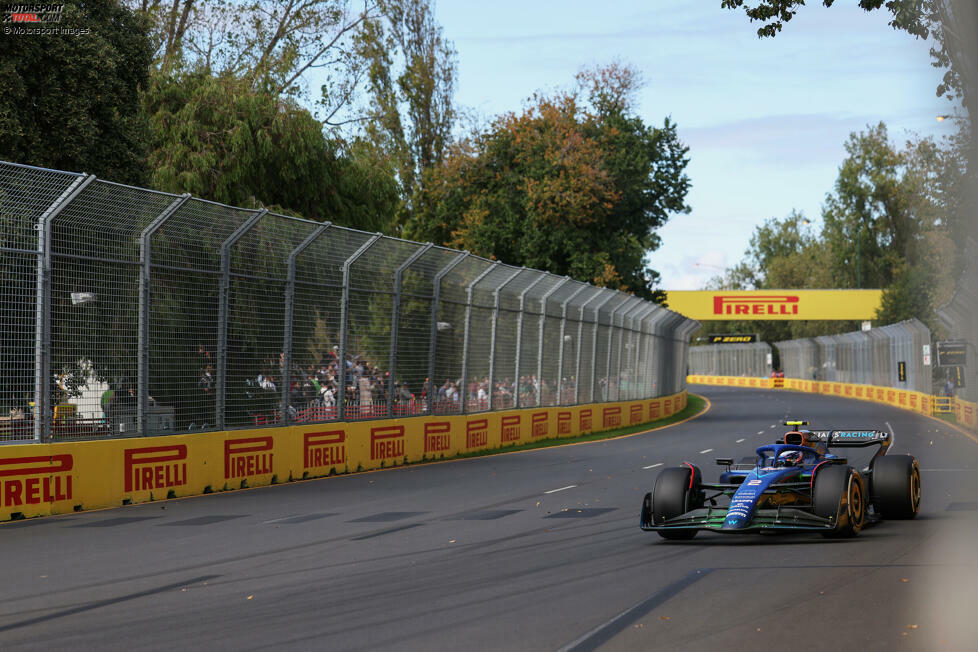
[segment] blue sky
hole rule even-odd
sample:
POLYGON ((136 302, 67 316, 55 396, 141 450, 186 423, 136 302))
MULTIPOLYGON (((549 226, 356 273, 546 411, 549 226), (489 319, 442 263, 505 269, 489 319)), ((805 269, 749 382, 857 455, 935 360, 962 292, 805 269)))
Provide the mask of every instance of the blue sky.
POLYGON ((663 289, 698 289, 722 268, 740 261, 754 227, 769 217, 783 217, 796 208, 816 222, 826 193, 832 189, 848 135, 883 120, 890 129, 891 138, 903 142, 912 132, 925 136, 950 134, 952 122, 937 123, 935 116, 953 111, 948 101, 934 95, 942 73, 930 65, 929 44, 888 27, 886 11, 863 12, 853 0, 840 0, 828 10, 815 1, 804 7, 777 38, 760 40, 743 12, 720 9, 720 0, 657 0, 653 2, 580 2, 576 0, 501 0, 479 3, 469 0, 439 0, 435 15, 458 50, 458 103, 486 119, 502 112, 519 111, 532 93, 570 86, 578 69, 618 60, 641 71, 646 84, 638 96, 638 111, 647 124, 660 125, 666 115, 678 124, 679 137, 690 147, 691 213, 674 217, 659 233, 664 245, 651 255, 651 265, 661 273, 663 289))

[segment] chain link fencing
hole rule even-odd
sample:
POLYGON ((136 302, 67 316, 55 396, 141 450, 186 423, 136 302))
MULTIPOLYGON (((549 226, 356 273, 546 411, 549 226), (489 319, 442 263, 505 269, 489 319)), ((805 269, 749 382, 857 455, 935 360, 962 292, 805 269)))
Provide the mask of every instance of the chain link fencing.
POLYGON ((956 385, 953 390, 956 396, 969 402, 978 402, 978 358, 976 354, 978 350, 978 265, 975 261, 978 256, 978 243, 969 238, 966 245, 965 256, 968 263, 956 285, 955 292, 950 302, 936 311, 951 340, 959 340, 965 342, 965 364, 961 366, 961 378, 952 375, 952 382, 956 385))
POLYGON ((49 441, 209 431, 331 421, 470 412, 644 398, 675 394, 685 387, 688 340, 698 323, 629 295, 531 269, 514 267, 461 252, 273 213, 263 209, 246 209, 98 180, 93 177, 0 162, 0 396, 0 442, 49 441))
POLYGON ((771 359, 772 351, 771 346, 764 342, 747 343, 715 344, 690 347, 689 364, 691 374, 701 375, 767 377, 772 373, 771 359))
POLYGON ((883 327, 837 335, 778 342, 773 345, 779 350, 783 372, 790 378, 894 387, 932 394, 932 360, 925 360, 925 348, 931 345, 931 332, 920 320, 913 319, 883 327))

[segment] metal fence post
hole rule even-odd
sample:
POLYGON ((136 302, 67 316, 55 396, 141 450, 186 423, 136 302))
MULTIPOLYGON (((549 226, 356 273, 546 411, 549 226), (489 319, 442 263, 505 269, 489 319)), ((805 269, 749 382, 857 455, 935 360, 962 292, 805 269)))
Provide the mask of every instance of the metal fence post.
MULTIPOLYGON (((609 294, 605 300, 598 304, 595 308, 595 324, 593 333, 592 350, 592 383, 591 402, 595 402, 595 391, 599 383, 596 366, 597 358, 597 345, 598 331, 600 327, 600 310, 617 295, 616 291, 609 290, 609 294)), ((610 350, 610 340, 608 349, 610 350)))
POLYGON ((35 442, 50 441, 50 429, 49 406, 51 370, 51 299, 50 295, 51 277, 51 234, 53 220, 89 185, 96 179, 94 175, 78 176, 71 184, 38 219, 37 262, 35 321, 35 374, 33 427, 35 442))
POLYGON ((283 349, 283 364, 282 375, 283 393, 281 407, 283 425, 288 425, 291 421, 291 375, 293 340, 294 316, 294 297, 295 293, 297 257, 314 242, 331 226, 331 222, 325 222, 318 226, 294 249, 290 253, 287 260, 287 281, 285 291, 285 307, 283 349))
POLYGON ((520 408, 520 399, 519 384, 522 353, 522 341, 523 325, 525 305, 525 298, 528 292, 545 278, 550 275, 546 273, 542 273, 532 283, 519 294, 519 311, 517 319, 516 347, 515 356, 515 370, 514 374, 516 385, 517 385, 514 398, 514 408, 520 408))
POLYGON ((389 370, 387 394, 387 416, 393 416, 393 406, 397 352, 397 343, 399 331, 400 308, 403 272, 434 246, 430 241, 415 252, 395 270, 395 282, 392 312, 390 349, 389 354, 389 370))
POLYGON ((337 418, 343 420, 346 415, 346 398, 347 388, 346 384, 347 370, 346 366, 347 336, 349 312, 350 278, 350 266, 376 242, 383 237, 378 233, 373 236, 366 242, 344 262, 342 269, 343 280, 340 325, 340 347, 338 359, 339 373, 339 395, 337 399, 337 418))
POLYGON ((433 397, 436 393, 435 388, 435 359, 437 343, 437 332, 441 286, 442 279, 465 259, 470 256, 470 252, 462 252, 446 266, 437 273, 433 282, 433 293, 431 321, 429 340, 428 381, 429 385, 427 391, 427 411, 433 414, 433 397))
POLYGON ((140 239, 140 262, 141 270, 139 290, 138 341, 137 380, 137 432, 146 435, 149 388, 150 313, 151 305, 151 253, 152 237, 179 208, 190 199, 191 195, 186 192, 173 202, 142 231, 140 239))
POLYGON ((622 331, 619 339, 617 376, 618 378, 618 392, 617 394, 618 400, 628 400, 628 396, 622 397, 622 390, 623 344, 627 333, 630 341, 630 347, 632 338, 631 334, 634 330, 632 321, 629 317, 635 310, 645 307, 640 299, 635 298, 636 303, 622 315, 622 331), (628 325, 626 329, 626 319, 628 319, 628 325))
POLYGON ((564 278, 544 294, 541 300, 541 311, 538 338, 537 381, 535 386, 536 402, 536 407, 541 404, 543 380, 543 357, 545 333, 546 315, 546 307, 550 296, 552 295, 560 288, 571 280, 568 276, 564 278))
MULTIPOLYGON (((564 300, 561 305, 561 321, 559 335, 558 369, 557 378, 557 395, 556 406, 562 405, 562 397, 564 366, 564 345, 566 334, 566 320, 568 304, 572 300, 588 286, 582 285, 564 300)), ((575 376, 575 387, 578 379, 575 376)), ((579 346, 575 345, 575 351, 579 346)))
MULTIPOLYGON (((610 324, 609 336, 606 367, 607 378, 606 387, 606 399, 611 401, 611 383, 612 373, 611 366, 613 342, 616 329, 619 331, 619 345, 621 340, 621 332, 623 331, 616 326, 615 320, 619 310, 629 302, 627 298, 616 306, 612 311, 609 318, 610 324)), ((616 379, 616 398, 619 390, 618 383, 621 379, 616 379)))
POLYGON ((500 294, 504 287, 517 277, 517 276, 527 268, 523 267, 518 269, 497 286, 493 293, 493 308, 492 325, 490 341, 489 379, 488 408, 491 412, 494 408, 495 362, 496 345, 499 315, 500 294))
MULTIPOLYGON (((578 324, 577 345, 575 369, 575 397, 574 404, 580 404, 580 387, 581 355, 583 336, 583 329, 585 321, 585 309, 588 304, 603 294, 600 288, 591 288, 596 290, 593 295, 584 302, 581 307, 581 317, 578 324)), ((594 369, 592 365, 592 386, 593 382, 594 369)))
POLYGON ((236 243, 265 215, 270 211, 262 209, 252 215, 239 226, 221 245, 221 272, 219 302, 217 366, 215 420, 217 430, 225 430, 225 425, 227 354, 227 340, 230 281, 230 259, 231 247, 236 243))
POLYGON ((638 398, 650 398, 648 388, 650 387, 647 368, 642 369, 642 356, 643 348, 647 349, 645 352, 648 356, 648 340, 650 336, 645 331, 645 321, 651 313, 655 311, 657 307, 656 304, 648 304, 645 310, 638 319, 638 340, 636 358, 636 369, 641 369, 643 390, 638 398))
POLYGON ((471 316, 473 304, 473 294, 474 286, 479 282, 501 263, 498 260, 489 266, 468 285, 466 290, 467 294, 466 311, 463 340, 463 355, 461 385, 460 391, 462 395, 462 400, 461 411, 464 415, 468 410, 468 396, 467 391, 469 346, 470 342, 471 316))

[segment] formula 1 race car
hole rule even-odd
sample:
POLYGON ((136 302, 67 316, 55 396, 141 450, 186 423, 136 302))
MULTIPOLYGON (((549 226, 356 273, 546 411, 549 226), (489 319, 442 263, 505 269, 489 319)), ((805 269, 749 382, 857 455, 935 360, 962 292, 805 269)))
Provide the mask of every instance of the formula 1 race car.
MULTIPOLYGON (((643 530, 655 531, 665 539, 691 539, 700 530, 728 533, 791 531, 815 531, 832 538, 854 537, 866 526, 884 519, 913 519, 919 511, 921 488, 918 461, 911 455, 885 456, 892 440, 889 433, 873 430, 799 430, 787 433, 773 445, 765 445, 756 449, 756 458, 745 458, 735 465, 732 458, 717 458, 716 463, 725 467, 717 483, 704 483, 700 469, 691 463, 664 469, 643 501, 640 526, 643 530), (878 446, 866 465, 859 470, 849 465, 848 459, 828 452, 844 448, 861 448, 878 446), (729 503, 718 505, 718 499, 729 503)), ((808 426, 807 421, 786 421, 785 426, 808 426)))

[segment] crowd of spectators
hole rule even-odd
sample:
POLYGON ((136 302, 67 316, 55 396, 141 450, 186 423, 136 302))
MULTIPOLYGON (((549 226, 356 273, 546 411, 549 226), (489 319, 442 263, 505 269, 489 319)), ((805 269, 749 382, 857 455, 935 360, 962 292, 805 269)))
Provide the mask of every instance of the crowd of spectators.
MULTIPOLYGON (((577 398, 577 383, 573 377, 565 377, 559 382, 548 382, 532 373, 515 378, 506 377, 492 381, 485 375, 465 383, 459 378, 447 378, 439 385, 427 379, 413 392, 407 382, 395 379, 391 403, 394 415, 403 416, 418 414, 431 410, 440 414, 460 413, 463 399, 470 413, 489 409, 491 391, 493 409, 508 409, 516 406, 527 407, 575 403, 577 398)), ((315 364, 293 364, 289 373, 291 419, 296 422, 328 420, 338 418, 338 402, 340 390, 339 351, 335 345, 315 364)), ((358 354, 350 353, 345 356, 345 419, 388 417, 388 394, 391 388, 390 373, 358 354)), ((249 399, 268 393, 274 414, 259 408, 252 414, 257 424, 280 422, 280 406, 275 399, 281 395, 280 383, 283 376, 284 355, 277 359, 269 358, 263 361, 257 376, 246 379, 245 384, 249 399)), ((202 361, 199 387, 205 394, 216 390, 213 359, 203 346, 199 348, 202 361)), ((595 394, 599 400, 616 400, 618 385, 603 378, 598 381, 595 394)), ((267 403, 256 399, 255 405, 267 403)))

